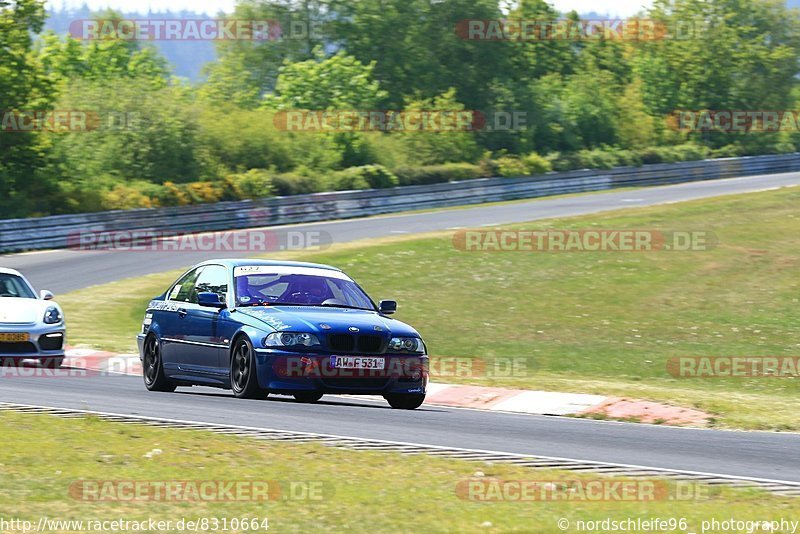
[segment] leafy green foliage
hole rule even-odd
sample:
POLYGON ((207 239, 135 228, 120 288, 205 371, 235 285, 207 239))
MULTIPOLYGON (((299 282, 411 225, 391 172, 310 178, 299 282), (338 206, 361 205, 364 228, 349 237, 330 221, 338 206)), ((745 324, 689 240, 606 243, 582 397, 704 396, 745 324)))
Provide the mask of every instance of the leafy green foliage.
MULTIPOLYGON (((401 134, 405 147, 408 152, 418 164, 427 165, 461 161, 474 162, 480 154, 480 150, 473 134, 468 131, 460 131, 458 125, 454 124, 447 125, 447 119, 443 118, 445 125, 439 125, 440 131, 406 131, 401 134)), ((417 111, 432 112, 433 116, 447 117, 456 112, 465 111, 465 106, 457 100, 455 88, 451 88, 442 94, 430 99, 415 100, 408 103, 405 109, 408 112, 417 111)))
POLYGON ((341 190, 364 189, 375 189, 393 187, 398 185, 398 178, 392 173, 385 168, 379 165, 367 165, 359 167, 352 167, 344 170, 337 173, 335 178, 336 188, 341 190))
POLYGON ((526 167, 526 170, 531 174, 543 174, 552 171, 552 163, 537 153, 530 153, 522 158, 522 161, 526 167))
POLYGON ((479 178, 484 176, 484 172, 479 166, 467 163, 445 163, 445 164, 425 166, 401 167, 395 169, 400 185, 426 185, 479 178))
POLYGON ((317 47, 314 59, 295 63, 286 63, 280 68, 274 95, 268 95, 264 105, 272 109, 299 109, 304 110, 351 109, 372 110, 385 96, 385 92, 381 90, 377 81, 373 79, 372 73, 376 63, 363 64, 353 57, 340 52, 327 59, 321 49, 317 47))
MULTIPOLYGON (((678 35, 676 39, 475 40, 463 31, 466 20, 579 20, 577 13, 560 14, 544 0, 517 1, 507 12, 498 0, 412 0, 388 3, 381 0, 308 0, 301 2, 240 2, 229 18, 278 21, 282 32, 267 39, 219 41, 218 60, 206 68, 207 80, 191 86, 172 76, 165 61, 148 42, 106 39, 82 41, 41 32, 45 14, 38 0, 0 1, 0 110, 80 110, 98 118, 88 132, 0 132, 0 218, 140 207, 164 206, 335 190, 429 184, 491 176, 525 176, 572 169, 601 169, 734 156, 793 152, 800 148, 800 133, 682 133, 669 120, 676 110, 793 110, 800 104, 800 16, 775 0, 657 0, 644 16, 678 35), (329 110, 481 114, 487 120, 473 129, 395 129, 371 125, 310 131, 288 128, 279 114, 299 110, 320 113, 329 110), (504 128, 498 117, 521 117, 521 122, 504 128)), ((96 17, 115 20, 122 15, 108 10, 96 17)))
MULTIPOLYGON (((44 73, 40 59, 33 52, 32 34, 40 31, 44 22, 43 2, 35 0, 17 0, 12 3, 0 2, 0 110, 25 110, 48 109, 52 101, 52 89, 44 73)), ((34 132, 13 132, 7 133, 0 131, 0 212, 5 218, 39 212, 47 209, 37 199, 48 195, 54 187, 52 179, 32 181, 30 177, 42 163, 45 149, 34 132)))

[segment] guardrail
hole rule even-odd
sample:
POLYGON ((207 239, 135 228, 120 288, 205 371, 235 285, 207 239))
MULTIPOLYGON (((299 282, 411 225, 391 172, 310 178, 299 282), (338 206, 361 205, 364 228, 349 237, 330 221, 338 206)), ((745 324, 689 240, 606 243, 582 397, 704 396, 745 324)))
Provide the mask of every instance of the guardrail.
POLYGON ((541 197, 560 194, 597 191, 622 187, 659 185, 734 177, 800 171, 800 153, 749 157, 619 168, 608 170, 582 170, 519 178, 488 178, 421 186, 410 186, 385 189, 322 193, 200 205, 51 216, 41 218, 0 220, 0 251, 7 252, 68 247, 79 234, 86 232, 142 231, 175 232, 193 232, 216 231, 350 218, 429 208, 541 197))

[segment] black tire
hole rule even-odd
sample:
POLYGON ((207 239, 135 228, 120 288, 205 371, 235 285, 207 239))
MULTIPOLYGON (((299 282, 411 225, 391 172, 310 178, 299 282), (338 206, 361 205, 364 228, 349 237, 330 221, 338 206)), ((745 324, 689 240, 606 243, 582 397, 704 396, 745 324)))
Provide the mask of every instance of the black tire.
POLYGON ((297 402, 304 403, 316 403, 322 398, 324 394, 320 392, 312 391, 308 391, 304 392, 294 393, 293 396, 297 402))
POLYGON ((395 395, 387 395, 385 398, 393 409, 414 410, 422 405, 425 399, 425 394, 397 394, 395 395))
POLYGON ((231 388, 236 398, 251 399, 262 399, 267 397, 267 391, 259 386, 256 370, 254 350, 249 340, 245 337, 238 338, 233 346, 231 357, 231 388))
POLYGON ((161 348, 160 343, 155 335, 150 335, 145 340, 143 353, 143 377, 146 388, 151 391, 164 392, 174 392, 177 385, 164 376, 163 367, 163 361, 161 355, 161 348))
POLYGON ((42 360, 41 363, 42 366, 49 369, 59 369, 63 366, 64 357, 55 357, 53 358, 47 358, 42 360))

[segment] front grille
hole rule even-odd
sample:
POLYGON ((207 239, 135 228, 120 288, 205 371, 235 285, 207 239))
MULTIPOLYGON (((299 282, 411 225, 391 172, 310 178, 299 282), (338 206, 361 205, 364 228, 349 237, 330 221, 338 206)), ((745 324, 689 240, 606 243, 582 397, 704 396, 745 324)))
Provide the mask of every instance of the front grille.
POLYGON ((63 346, 63 335, 61 334, 49 336, 44 335, 39 338, 39 345, 42 350, 61 350, 63 346))
POLYGON ((335 352, 340 352, 362 354, 369 354, 382 353, 385 349, 384 345, 385 341, 381 336, 369 335, 364 335, 356 336, 348 334, 330 334, 328 339, 331 350, 335 352))
POLYGON ((322 381, 325 386, 330 388, 351 389, 357 389, 382 390, 387 386, 389 379, 385 377, 346 377, 344 378, 323 378, 322 381))
POLYGON ((360 352, 367 353, 376 353, 381 352, 382 347, 383 343, 383 339, 379 336, 369 335, 363 335, 358 337, 358 347, 360 352))
POLYGON ((331 349, 334 351, 353 352, 355 348, 355 341, 354 336, 346 334, 331 334, 328 339, 331 349))
POLYGON ((0 343, 0 354, 28 354, 37 352, 36 347, 32 342, 11 342, 9 343, 0 343))

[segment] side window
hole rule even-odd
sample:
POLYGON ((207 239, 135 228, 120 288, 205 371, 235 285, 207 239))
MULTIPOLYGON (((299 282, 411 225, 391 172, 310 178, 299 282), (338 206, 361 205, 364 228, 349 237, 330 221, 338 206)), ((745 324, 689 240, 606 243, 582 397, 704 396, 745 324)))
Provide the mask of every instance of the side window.
POLYGON ((197 302, 197 293, 206 292, 210 292, 219 295, 222 300, 226 298, 228 290, 228 274, 226 269, 221 266, 211 265, 204 268, 197 279, 195 285, 194 302, 197 302))
POLYGON ((197 297, 195 293, 195 283, 204 268, 200 268, 189 272, 180 279, 173 287, 170 292, 168 300, 173 301, 197 303, 197 297))

